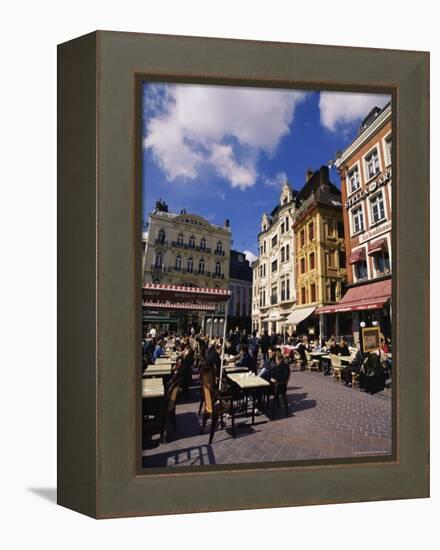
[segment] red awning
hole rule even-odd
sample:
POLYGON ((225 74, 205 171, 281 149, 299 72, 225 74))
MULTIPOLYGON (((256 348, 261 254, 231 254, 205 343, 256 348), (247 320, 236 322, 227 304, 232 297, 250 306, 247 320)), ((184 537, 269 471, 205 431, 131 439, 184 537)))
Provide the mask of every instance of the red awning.
POLYGON ((388 249, 387 240, 385 239, 381 239, 369 244, 368 247, 368 254, 370 255, 383 251, 387 251, 388 249))
POLYGON ((350 288, 338 304, 320 307, 315 310, 315 315, 321 313, 340 313, 345 312, 366 310, 379 309, 383 308, 384 306, 391 297, 392 290, 391 285, 391 279, 369 283, 361 286, 350 288))
POLYGON ((147 299, 156 302, 166 301, 174 303, 178 303, 195 301, 207 303, 213 303, 226 302, 231 297, 231 291, 224 289, 210 288, 188 287, 151 283, 143 284, 142 295, 144 300, 147 299))
POLYGON ((365 261, 366 258, 365 253, 365 248, 361 248, 351 253, 348 260, 348 263, 353 264, 357 262, 364 261, 365 261))

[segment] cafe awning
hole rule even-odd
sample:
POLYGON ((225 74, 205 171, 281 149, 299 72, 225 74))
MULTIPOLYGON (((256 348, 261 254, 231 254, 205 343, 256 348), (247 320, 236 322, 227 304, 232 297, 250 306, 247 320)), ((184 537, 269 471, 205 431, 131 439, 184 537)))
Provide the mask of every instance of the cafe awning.
POLYGON ((175 305, 177 303, 189 303, 193 302, 216 303, 226 302, 231 297, 231 293, 228 289, 211 288, 189 287, 150 283, 143 284, 142 292, 143 300, 155 302, 171 302, 175 305))
POLYGON ((373 254, 388 250, 387 239, 384 238, 376 241, 372 243, 369 243, 368 248, 368 255, 373 255, 373 254))
POLYGON ((188 303, 184 303, 178 302, 168 303, 152 301, 145 301, 141 304, 145 307, 153 310, 156 309, 188 310, 203 311, 215 311, 215 305, 207 303, 203 304, 188 303))
POLYGON ((308 317, 314 312, 316 308, 314 307, 306 307, 308 308, 303 308, 294 310, 292 313, 290 313, 285 322, 285 324, 293 325, 297 325, 308 317))
POLYGON ((351 253, 349 257, 348 262, 349 264, 353 264, 361 261, 365 261, 366 258, 365 253, 365 248, 361 248, 351 253))
POLYGON ((338 304, 318 308, 315 312, 315 314, 341 313, 345 312, 380 309, 383 308, 391 297, 392 291, 391 279, 369 283, 361 286, 350 288, 338 304))

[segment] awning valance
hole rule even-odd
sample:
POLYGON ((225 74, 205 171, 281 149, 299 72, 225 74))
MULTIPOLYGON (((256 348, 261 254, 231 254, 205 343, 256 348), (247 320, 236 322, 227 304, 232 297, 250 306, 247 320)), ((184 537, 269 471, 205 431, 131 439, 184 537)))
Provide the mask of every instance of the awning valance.
POLYGON ((297 309, 290 313, 285 322, 285 324, 293 325, 297 325, 308 317, 315 311, 316 307, 307 307, 305 308, 297 309))
POLYGON ((142 295, 144 300, 148 299, 156 302, 161 301, 178 302, 178 303, 194 301, 213 303, 225 302, 230 298, 231 294, 230 290, 215 288, 210 288, 188 287, 174 285, 170 285, 150 283, 143 284, 142 295))
POLYGON ((144 301, 142 305, 147 308, 152 309, 161 309, 184 310, 211 311, 215 311, 216 306, 213 304, 205 304, 183 303, 175 302, 171 303, 150 301, 144 301))
POLYGON ((369 244, 368 247, 368 255, 372 255, 379 252, 386 251, 388 250, 387 240, 385 239, 381 239, 369 244))
POLYGON ((314 314, 340 313, 354 311, 370 310, 383 308, 391 297, 392 290, 391 285, 391 279, 374 282, 349 289, 339 303, 334 305, 319 307, 314 314))
POLYGON ((361 248, 352 252, 349 257, 348 262, 349 264, 353 264, 361 261, 365 261, 366 258, 365 253, 365 248, 361 248))

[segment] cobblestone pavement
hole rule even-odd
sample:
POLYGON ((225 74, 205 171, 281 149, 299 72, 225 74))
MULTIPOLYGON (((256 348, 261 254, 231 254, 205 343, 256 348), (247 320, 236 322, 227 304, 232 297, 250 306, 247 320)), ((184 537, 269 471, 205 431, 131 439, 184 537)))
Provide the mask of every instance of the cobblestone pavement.
POLYGON ((256 417, 253 427, 249 416, 236 418, 237 438, 231 436, 230 421, 226 419, 226 428, 217 430, 212 445, 208 447, 209 429, 209 419, 204 434, 200 434, 200 419, 198 415, 199 389, 194 387, 188 400, 176 404, 177 430, 174 434, 170 428, 166 443, 159 444, 157 434, 144 438, 143 467, 183 466, 333 458, 359 457, 391 454, 391 390, 372 395, 344 385, 320 373, 297 371, 292 374, 288 390, 289 416, 285 416, 284 407, 280 407, 273 418, 265 414, 256 417))

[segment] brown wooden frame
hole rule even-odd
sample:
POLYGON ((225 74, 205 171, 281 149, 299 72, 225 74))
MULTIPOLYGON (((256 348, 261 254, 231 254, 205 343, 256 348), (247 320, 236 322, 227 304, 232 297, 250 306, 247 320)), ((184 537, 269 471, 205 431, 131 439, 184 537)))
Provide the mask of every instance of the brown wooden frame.
POLYGON ((97 31, 59 46, 58 205, 58 316, 58 504, 98 518, 422 497, 429 494, 429 53, 401 51, 97 31), (393 135, 398 136, 393 151, 393 318, 393 359, 396 366, 393 375, 393 453, 391 457, 203 467, 191 469, 145 471, 140 468, 140 379, 138 368, 140 317, 140 216, 138 95, 140 78, 162 81, 392 93, 393 101, 393 135))

